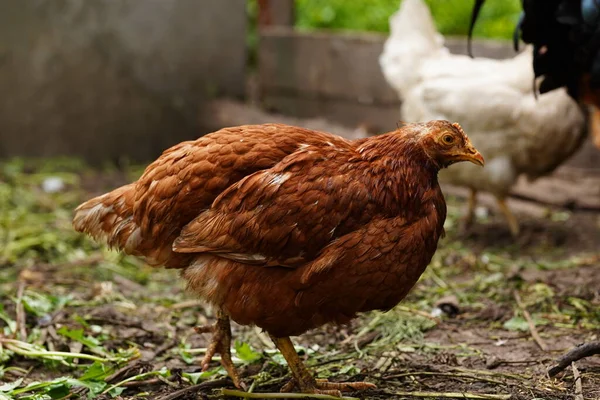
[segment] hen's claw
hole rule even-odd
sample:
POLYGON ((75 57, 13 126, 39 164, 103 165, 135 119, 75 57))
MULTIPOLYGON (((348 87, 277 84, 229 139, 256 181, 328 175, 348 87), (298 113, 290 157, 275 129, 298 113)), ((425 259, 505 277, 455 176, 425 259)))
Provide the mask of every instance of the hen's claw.
POLYGON ((202 371, 208 370, 213 357, 218 353, 221 355, 221 363, 237 388, 246 390, 245 386, 239 377, 239 374, 232 361, 231 354, 231 330, 229 317, 221 311, 217 311, 217 320, 214 325, 198 327, 194 328, 197 333, 212 333, 212 337, 203 360, 201 362, 202 371))
POLYGON ((287 337, 278 338, 272 335, 270 336, 286 360, 290 369, 293 378, 281 388, 281 392, 290 392, 297 388, 300 392, 310 394, 324 394, 339 397, 341 397, 341 392, 356 391, 369 389, 377 387, 373 384, 364 382, 340 382, 342 383, 330 382, 325 379, 315 379, 303 364, 295 350, 292 341, 287 337))
POLYGON ((312 379, 313 382, 306 384, 306 383, 299 385, 297 381, 293 378, 281 388, 281 392, 290 392, 296 389, 300 390, 302 393, 319 394, 331 395, 332 396, 341 397, 343 392, 359 391, 376 388, 376 385, 366 382, 330 382, 326 379, 312 379))

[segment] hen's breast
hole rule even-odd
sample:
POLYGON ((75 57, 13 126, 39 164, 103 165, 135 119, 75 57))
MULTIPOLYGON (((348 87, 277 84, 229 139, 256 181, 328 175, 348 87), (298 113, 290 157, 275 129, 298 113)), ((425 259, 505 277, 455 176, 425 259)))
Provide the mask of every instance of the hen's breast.
POLYGON ((289 336, 298 335, 329 322, 342 324, 350 321, 358 313, 377 309, 387 310, 393 307, 407 295, 431 260, 442 232, 446 209, 440 191, 439 196, 423 204, 424 211, 419 217, 409 222, 404 217, 375 218, 363 226, 334 241, 322 251, 316 259, 297 268, 251 266, 211 255, 200 255, 181 273, 192 289, 212 304, 221 308, 235 321, 241 324, 254 324, 276 336, 289 336))

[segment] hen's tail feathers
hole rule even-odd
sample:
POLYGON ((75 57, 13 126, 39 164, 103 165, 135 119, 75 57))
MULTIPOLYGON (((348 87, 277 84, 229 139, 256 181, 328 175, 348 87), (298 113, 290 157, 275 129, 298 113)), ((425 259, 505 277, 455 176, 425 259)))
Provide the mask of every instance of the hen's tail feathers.
POLYGON ((103 195, 87 201, 76 208, 73 220, 73 225, 76 230, 88 234, 96 240, 108 244, 111 248, 115 248, 136 256, 136 250, 140 241, 140 230, 133 220, 134 184, 129 184, 103 195))
POLYGON ((473 58, 472 45, 472 37, 474 29, 475 24, 477 20, 481 9, 485 1, 486 0, 475 0, 474 6, 472 12, 470 23, 468 30, 467 41, 467 52, 470 57, 473 58))
POLYGON ((422 0, 404 0, 401 4, 400 9, 390 17, 390 30, 392 35, 408 35, 413 36, 417 35, 429 41, 433 44, 439 44, 439 40, 442 39, 436 28, 432 15, 426 3, 422 0))
POLYGON ((400 93, 401 97, 412 85, 417 76, 421 64, 424 59, 437 56, 439 51, 445 51, 443 36, 437 31, 429 9, 423 0, 404 0, 396 13, 392 15, 389 22, 390 26, 390 35, 385 43, 383 52, 380 57, 379 61, 384 75, 389 84, 400 93))

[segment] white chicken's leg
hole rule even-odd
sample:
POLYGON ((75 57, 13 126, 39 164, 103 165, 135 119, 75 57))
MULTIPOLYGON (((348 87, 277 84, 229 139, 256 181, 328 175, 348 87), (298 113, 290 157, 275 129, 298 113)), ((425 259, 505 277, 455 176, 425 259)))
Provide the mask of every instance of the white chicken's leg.
POLYGON ((217 309, 217 320, 215 324, 211 326, 197 327, 194 329, 199 333, 212 333, 212 337, 204 358, 201 363, 202 371, 206 371, 214 355, 218 352, 221 356, 221 363, 237 388, 245 389, 239 377, 238 371, 233 364, 231 356, 231 328, 229 318, 222 310, 217 309))
POLYGON ((475 211, 477 203, 477 190, 473 189, 470 189, 470 193, 468 199, 467 208, 466 212, 461 219, 459 228, 461 232, 465 232, 472 224, 474 220, 475 216, 475 211))
POLYGON ((508 223, 509 227, 511 233, 514 238, 518 237, 520 230, 519 224, 516 218, 508 206, 505 198, 497 198, 498 205, 501 212, 505 217, 508 223))
POLYGON ((592 141, 596 147, 600 149, 600 111, 595 105, 590 106, 591 111, 590 124, 590 129, 592 141))

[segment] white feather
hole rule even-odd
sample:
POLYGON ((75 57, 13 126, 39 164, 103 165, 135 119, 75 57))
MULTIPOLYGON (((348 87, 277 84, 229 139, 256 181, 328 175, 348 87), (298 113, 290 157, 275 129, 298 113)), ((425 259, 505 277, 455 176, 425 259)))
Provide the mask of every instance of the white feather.
POLYGON ((549 172, 567 158, 576 150, 585 131, 585 118, 581 109, 562 88, 540 95, 537 101, 533 94, 532 48, 528 47, 512 59, 499 60, 450 54, 434 27, 430 12, 422 0, 404 0, 399 10, 390 20, 391 33, 385 44, 380 63, 385 78, 403 100, 402 119, 407 122, 419 122, 437 119, 459 122, 475 146, 487 161, 484 169, 465 162, 458 164, 440 173, 441 181, 492 192, 498 196, 505 196, 520 174, 525 174, 532 179, 549 172))

